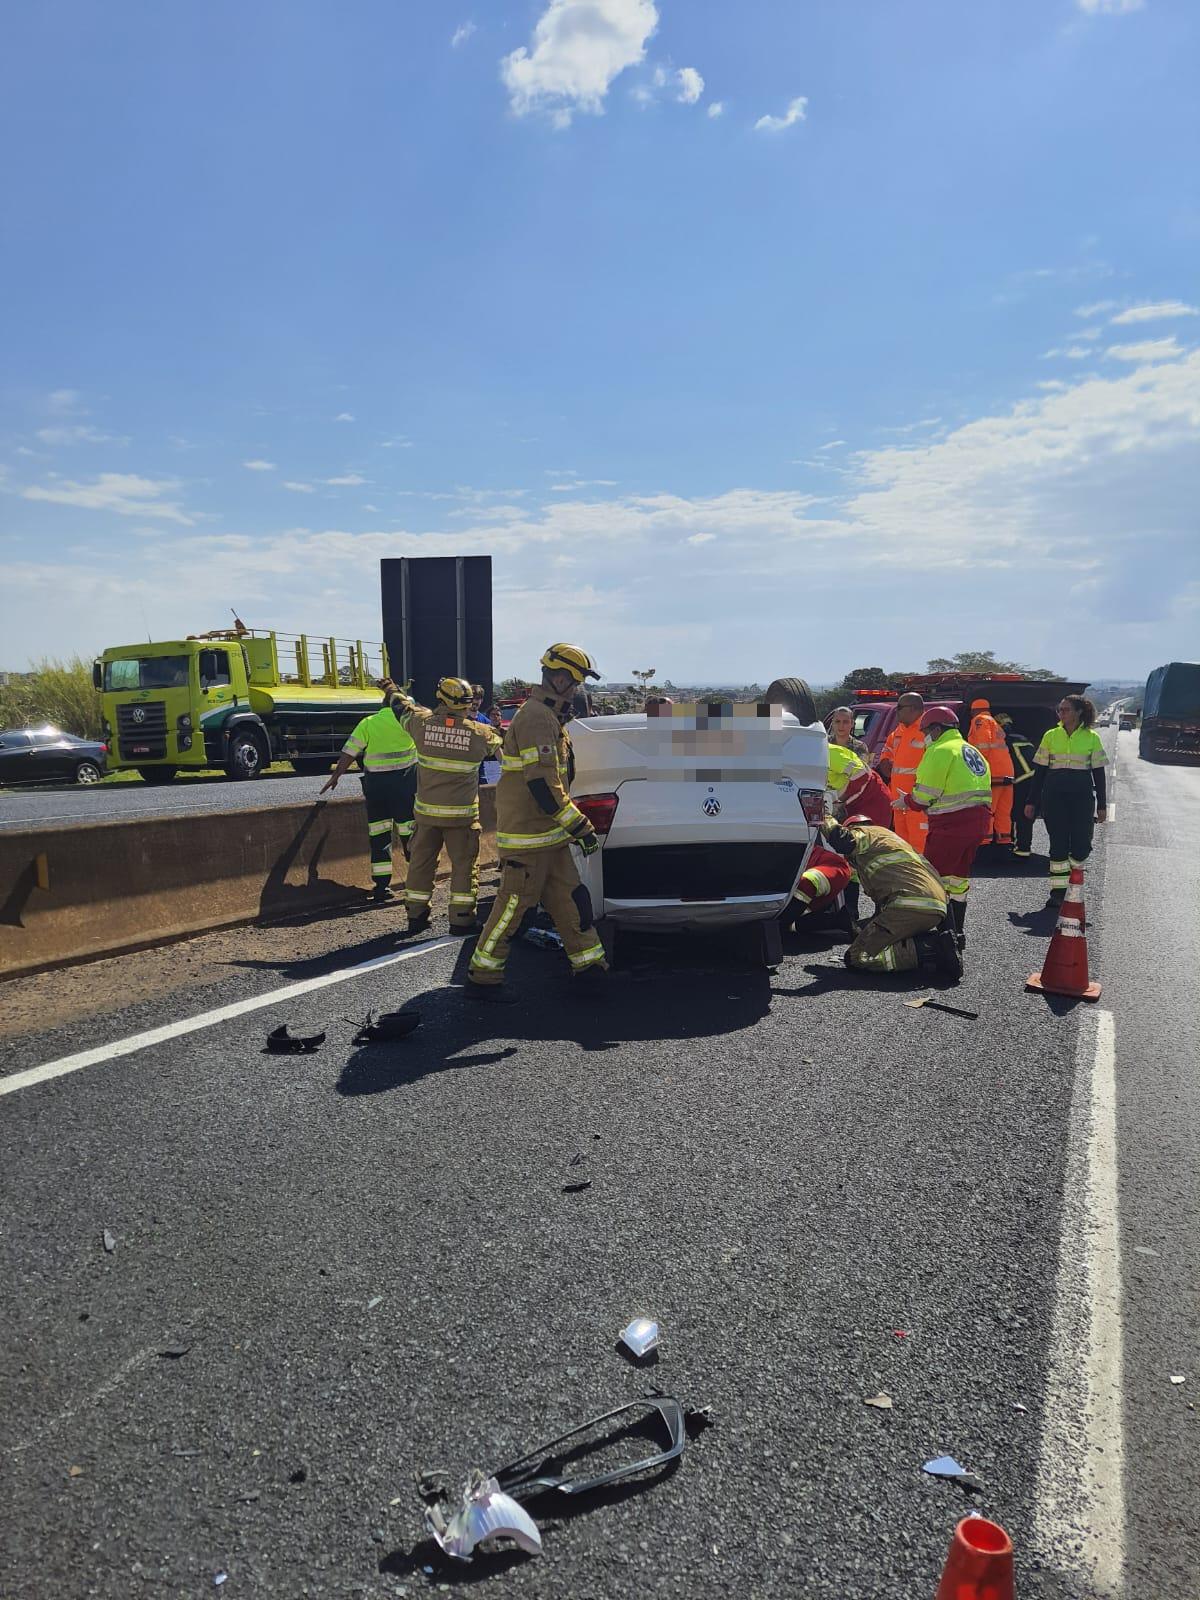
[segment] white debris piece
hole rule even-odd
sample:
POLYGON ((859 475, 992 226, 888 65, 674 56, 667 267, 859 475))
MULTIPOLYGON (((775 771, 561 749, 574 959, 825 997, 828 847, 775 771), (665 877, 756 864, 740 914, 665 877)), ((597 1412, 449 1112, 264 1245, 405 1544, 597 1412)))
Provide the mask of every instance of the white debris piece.
POLYGON ((650 1318, 641 1317, 633 1319, 621 1332, 619 1337, 638 1359, 643 1358, 658 1347, 660 1335, 658 1323, 650 1318))
POLYGON ((496 1479, 487 1477, 478 1469, 472 1469, 465 1486, 460 1509, 447 1521, 440 1504, 428 1508, 425 1517, 427 1530, 446 1554, 457 1559, 469 1560, 475 1548, 489 1548, 499 1541, 510 1541, 530 1555, 541 1554, 542 1542, 537 1525, 518 1502, 500 1490, 496 1479))

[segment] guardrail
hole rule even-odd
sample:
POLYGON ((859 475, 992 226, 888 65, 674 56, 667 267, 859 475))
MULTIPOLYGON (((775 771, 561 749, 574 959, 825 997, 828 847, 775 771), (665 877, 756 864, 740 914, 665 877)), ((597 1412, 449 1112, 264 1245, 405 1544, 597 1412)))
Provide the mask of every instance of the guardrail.
MULTIPOLYGON (((31 829, 24 832, 0 832, 0 977, 11 977, 81 961, 120 954, 223 927, 273 921, 364 901, 369 883, 367 830, 362 799, 348 798, 333 801, 31 829)), ((495 790, 481 788, 482 862, 494 861, 495 790)), ((396 849, 395 882, 400 885, 405 862, 396 849)))

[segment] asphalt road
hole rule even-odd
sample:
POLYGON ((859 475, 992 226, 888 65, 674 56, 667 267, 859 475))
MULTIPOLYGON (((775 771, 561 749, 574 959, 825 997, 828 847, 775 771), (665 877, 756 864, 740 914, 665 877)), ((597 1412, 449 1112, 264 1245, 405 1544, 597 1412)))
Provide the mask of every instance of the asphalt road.
MULTIPOLYGON (((181 976, 125 1006, 55 1012, 45 979, 45 1025, 7 1040, 0 1103, 0 1170, 4 1172, 0 1596, 201 1595, 301 1596, 388 1596, 477 1583, 512 1596, 933 1596, 954 1522, 973 1506, 1003 1523, 1015 1540, 1020 1596, 1194 1600, 1200 1551, 1195 1254, 1200 1095, 1195 1079, 1200 771, 1141 767, 1123 735, 1115 812, 1087 874, 1090 960, 1106 986, 1098 1008, 1024 993, 1053 925, 1040 873, 983 868, 971 893, 967 977, 945 1000, 980 1012, 978 1021, 902 1004, 929 989, 851 979, 833 941, 792 942, 773 977, 749 965, 735 941, 629 942, 608 1006, 572 1001, 558 956, 522 944, 513 958, 524 1007, 479 1008, 460 994, 464 948, 434 939, 413 955, 39 1082, 15 1074, 407 949, 373 912, 356 947, 294 957, 248 934, 216 985, 190 991, 181 976), (422 1536, 413 1472, 495 1464, 654 1383, 715 1415, 672 1473, 599 1503, 537 1505, 545 1554, 448 1567, 422 1536), (350 1037, 366 1010, 418 1005, 424 1025, 402 1045, 354 1047, 350 1037), (618 1328, 642 1311, 662 1322, 662 1359, 641 1373, 613 1351, 618 1328), (282 1021, 329 1035, 312 1057, 264 1055, 264 1034, 282 1021), (948 1451, 980 1480, 977 1495, 921 1474, 921 1462, 948 1451)), ((117 961, 79 971, 110 996, 123 968, 117 961)))
MULTIPOLYGON (((304 802, 317 797, 328 775, 304 778, 286 769, 251 782, 231 781, 220 775, 180 778, 170 785, 153 786, 137 781, 88 787, 46 787, 0 790, 0 829, 15 830, 100 821, 119 821, 201 811, 230 811, 304 802)), ((351 771, 339 784, 337 794, 355 796, 362 792, 357 775, 351 771)), ((491 782, 498 776, 498 763, 488 763, 491 782)))

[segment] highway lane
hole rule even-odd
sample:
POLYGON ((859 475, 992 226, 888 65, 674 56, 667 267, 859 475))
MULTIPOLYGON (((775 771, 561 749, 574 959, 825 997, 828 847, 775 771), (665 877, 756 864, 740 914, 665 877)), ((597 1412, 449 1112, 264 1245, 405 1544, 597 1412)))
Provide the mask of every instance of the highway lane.
MULTIPOLYGON (((59 826, 101 821, 109 822, 175 815, 187 812, 232 811, 308 801, 318 796, 327 776, 301 777, 287 769, 250 782, 231 781, 218 775, 178 779, 168 786, 149 786, 140 781, 84 787, 0 790, 0 829, 18 831, 50 825, 59 826)), ((361 793, 360 781, 352 771, 338 784, 337 797, 358 797, 361 793)), ((487 763, 490 782, 498 776, 498 763, 487 763)))
MULTIPOLYGON (((952 1001, 981 1011, 979 1022, 902 1006, 907 990, 845 977, 836 944, 792 945, 774 978, 748 968, 731 944, 635 945, 607 1009, 571 1003, 553 957, 520 947, 515 975, 540 1006, 495 1014, 458 995, 463 950, 436 942, 420 953, 0 1098, 0 1156, 6 1176, 3 1476, 17 1535, 0 1548, 0 1594, 194 1593, 227 1571, 229 1594, 413 1594, 460 1574, 426 1573, 412 1471, 498 1460, 645 1385, 611 1350, 616 1329, 637 1310, 662 1318, 666 1345, 652 1380, 716 1411, 717 1425, 690 1445, 678 1473, 627 1498, 566 1518, 543 1512, 544 1558, 486 1568, 502 1594, 931 1595, 963 1494, 920 1474, 923 1459, 948 1449, 985 1483, 979 1504, 1013 1532, 1023 1595, 1090 1597, 1128 1556, 1130 1596, 1169 1600, 1194 1594, 1196 1467, 1187 1391, 1158 1373, 1164 1357, 1194 1385, 1195 1303, 1177 1289, 1194 1231, 1196 1116, 1185 1061, 1189 977, 1181 977, 1171 1044, 1143 1028, 1138 971, 1176 974, 1185 881, 1158 899, 1164 926, 1148 922, 1136 858, 1164 828, 1195 857, 1194 775, 1120 772, 1116 824, 1101 841, 1088 883, 1093 963, 1106 981, 1100 1014, 1023 993, 1050 926, 1040 874, 980 876, 972 895, 968 974, 952 1001), (426 1017, 421 1031, 392 1051, 349 1044, 364 1011, 412 999, 426 1017), (1105 1299, 1105 1236, 1079 1206, 1120 1176, 1116 1317, 1105 1299), (263 1056, 262 1036, 283 1018, 330 1029, 324 1050, 309 1059, 263 1056), (1105 1165, 1102 1037, 1113 1043, 1116 1174, 1105 1165), (1074 1382, 1105 1367, 1114 1332, 1121 1334, 1116 1406, 1074 1382), (1117 1485, 1086 1470, 1103 1425, 1116 1426, 1117 1485), (1154 1536, 1153 1493, 1162 1527, 1162 1459, 1172 1470, 1169 1539, 1154 1536), (563 1194, 582 1169, 593 1187, 563 1194), (891 1412, 862 1404, 884 1390, 891 1412)), ((218 993, 158 999, 25 1035, 5 1053, 10 1075, 396 949, 375 937, 357 951, 229 967, 218 993)))

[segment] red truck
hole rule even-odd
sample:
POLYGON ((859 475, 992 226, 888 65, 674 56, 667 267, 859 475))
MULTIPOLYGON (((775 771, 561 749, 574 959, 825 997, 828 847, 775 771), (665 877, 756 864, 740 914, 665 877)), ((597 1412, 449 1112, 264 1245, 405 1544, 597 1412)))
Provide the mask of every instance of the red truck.
MULTIPOLYGON (((1045 732, 1057 723, 1056 705, 1065 693, 1083 693, 1085 683, 1063 680, 1029 679, 1020 674, 995 674, 988 676, 950 673, 913 676, 906 682, 905 689, 920 693, 927 706, 942 703, 956 712, 962 732, 966 735, 971 721, 970 703, 977 698, 988 698, 993 714, 1003 711, 1011 715, 1014 728, 1037 744, 1045 732)), ((867 744, 873 761, 877 759, 895 723, 898 691, 867 689, 853 692, 854 734, 867 744)))

